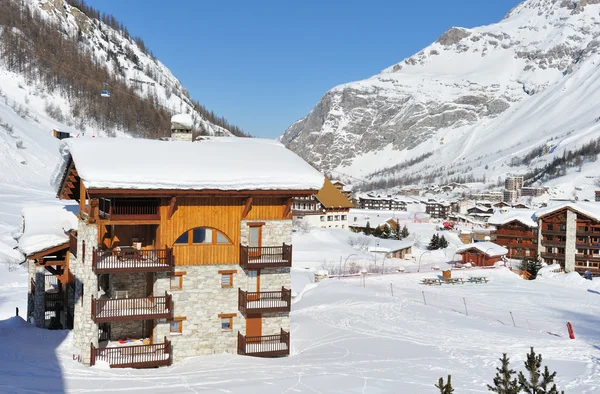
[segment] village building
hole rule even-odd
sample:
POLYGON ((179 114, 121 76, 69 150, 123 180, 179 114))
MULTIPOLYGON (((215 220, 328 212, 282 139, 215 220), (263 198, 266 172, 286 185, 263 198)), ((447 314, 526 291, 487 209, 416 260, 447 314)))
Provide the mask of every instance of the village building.
POLYGON ((370 246, 366 249, 371 253, 381 254, 388 258, 393 258, 404 259, 411 256, 412 252, 413 241, 407 240, 379 239, 377 239, 377 246, 370 246))
POLYGON ((61 146, 62 161, 53 181, 60 199, 79 201, 78 220, 68 255, 70 270, 74 278, 73 346, 84 365, 104 363, 114 367, 151 367, 167 365, 187 357, 218 353, 232 353, 255 356, 286 356, 290 349, 290 325, 292 245, 292 224, 291 207, 294 198, 311 196, 323 187, 324 177, 291 151, 275 141, 234 138, 204 138, 201 142, 97 138, 65 140, 61 146))
POLYGON ((353 187, 352 185, 348 185, 345 183, 339 180, 332 180, 331 182, 335 187, 338 191, 339 191, 350 201, 352 201, 354 197, 353 194, 353 187))
POLYGON ((465 245, 457 248, 455 253, 461 255, 463 265, 469 263, 473 266, 484 267, 489 266, 493 266, 498 262, 503 260, 508 251, 506 248, 489 241, 482 242, 478 242, 465 245))
POLYGON ((399 198, 395 198, 391 196, 382 196, 370 193, 361 195, 358 196, 358 209, 375 210, 405 211, 407 211, 407 202, 404 200, 399 198))
POLYGON ((521 189, 521 196, 526 197, 538 197, 543 195, 546 191, 546 189, 542 187, 538 188, 534 187, 524 187, 522 188, 521 189))
POLYGON ((493 216, 489 219, 488 224, 495 226, 495 243, 496 243, 508 249, 508 258, 521 259, 527 258, 534 259, 537 257, 538 249, 538 224, 535 215, 535 210, 519 209, 510 209, 505 211, 496 211, 493 216))
POLYGON ((567 272, 575 272, 583 273, 588 270, 595 275, 600 275, 600 205, 594 202, 566 202, 542 209, 537 211, 538 225, 538 253, 547 264, 557 263, 567 272))
POLYGON ((295 198, 292 204, 292 212, 294 220, 298 223, 303 223, 310 227, 325 228, 348 228, 348 214, 353 205, 339 189, 335 187, 333 183, 325 178, 325 183, 318 193, 309 197, 301 197, 295 198))
POLYGON ((524 181, 524 177, 522 176, 508 176, 505 180, 505 189, 508 190, 521 190, 523 187, 524 181))
POLYGON ((441 201, 430 199, 425 203, 426 207, 426 213, 429 214, 432 219, 439 219, 448 220, 450 215, 455 212, 459 212, 460 208, 460 204, 456 201, 441 201))
POLYGON ((467 215, 472 218, 479 221, 483 222, 487 222, 489 218, 493 215, 494 210, 491 206, 489 207, 485 205, 477 205, 467 210, 467 215))

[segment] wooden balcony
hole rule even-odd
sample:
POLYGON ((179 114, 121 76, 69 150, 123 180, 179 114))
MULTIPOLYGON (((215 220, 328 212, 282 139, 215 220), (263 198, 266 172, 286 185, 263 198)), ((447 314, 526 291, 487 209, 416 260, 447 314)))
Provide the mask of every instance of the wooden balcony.
POLYGON ((104 298, 96 299, 92 297, 92 309, 91 311, 92 319, 97 323, 133 320, 148 320, 170 318, 172 315, 172 296, 165 292, 165 296, 151 296, 143 298, 118 298, 120 299, 104 298))
POLYGON ((560 247, 564 247, 566 242, 567 241, 553 240, 542 240, 542 246, 560 247))
POLYGON ((549 253, 543 252, 542 254, 541 252, 541 257, 545 259, 552 259, 561 260, 565 260, 565 254, 553 253, 549 253))
POLYGON ((98 213, 100 218, 111 221, 156 221, 160 220, 160 214, 159 210, 160 204, 160 199, 110 199, 100 198, 99 200, 98 213))
POLYGON ((290 337, 289 333, 281 329, 280 334, 267 336, 249 337, 241 335, 238 331, 238 354, 259 357, 275 357, 288 356, 290 351, 290 337))
POLYGON ((171 349, 171 343, 164 337, 164 343, 145 345, 125 346, 115 347, 97 348, 91 345, 91 360, 90 365, 93 366, 99 361, 105 362, 109 364, 111 368, 146 368, 164 366, 168 366, 172 364, 171 349))
POLYGON ((291 310, 291 290, 283 288, 282 286, 281 291, 257 292, 248 292, 238 289, 238 308, 241 313, 245 315, 248 313, 265 313, 288 312, 291 310))
POLYGON ((586 254, 580 254, 578 253, 575 255, 577 260, 583 261, 587 261, 600 262, 600 255, 586 254))
POLYGON ((265 268, 290 267, 292 266, 292 246, 284 244, 282 246, 268 247, 252 247, 240 245, 240 266, 247 270, 253 270, 265 268))
POLYGON ((122 248, 119 250, 108 250, 104 251, 94 249, 92 257, 92 268, 95 274, 121 273, 152 272, 167 272, 172 271, 174 259, 171 248, 151 250, 139 250, 132 248, 122 248))

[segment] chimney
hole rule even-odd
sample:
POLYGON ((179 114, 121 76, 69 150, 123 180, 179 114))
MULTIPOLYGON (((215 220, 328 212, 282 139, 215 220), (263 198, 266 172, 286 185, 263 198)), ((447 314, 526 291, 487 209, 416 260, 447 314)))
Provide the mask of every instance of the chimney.
POLYGON ((171 117, 171 141, 181 141, 192 142, 192 136, 193 120, 191 115, 187 114, 178 114, 171 117))

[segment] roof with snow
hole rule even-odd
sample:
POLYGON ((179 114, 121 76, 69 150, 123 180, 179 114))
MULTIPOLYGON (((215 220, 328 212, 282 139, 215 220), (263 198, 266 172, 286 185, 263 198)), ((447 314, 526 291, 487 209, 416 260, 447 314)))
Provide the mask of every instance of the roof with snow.
POLYGON ((475 249, 491 257, 500 256, 506 255, 509 251, 505 248, 492 242, 486 241, 484 242, 478 242, 465 245, 456 249, 456 253, 460 254, 469 250, 475 249))
POLYGON ((63 206, 54 206, 49 206, 27 207, 22 210, 23 221, 24 225, 23 233, 18 242, 20 251, 27 256, 49 249, 56 247, 69 242, 68 232, 77 228, 77 217, 63 206))
POLYGON ((537 217, 540 218, 547 215, 566 208, 582 214, 595 220, 600 221, 600 203, 594 202, 563 202, 541 209, 536 212, 537 217))
POLYGON ((494 225, 503 225, 509 223, 513 221, 517 221, 531 228, 537 228, 538 226, 536 218, 536 211, 528 209, 509 209, 505 211, 500 210, 496 210, 494 214, 489 218, 488 223, 494 225))
POLYGON ((63 159, 53 176, 53 185, 59 190, 71 157, 79 176, 87 189, 188 190, 217 190, 226 191, 249 190, 320 190, 324 183, 324 176, 298 156, 274 140, 228 137, 210 137, 198 142, 164 141, 141 139, 117 138, 72 139, 63 141, 60 148, 63 159))
POLYGON ((172 116, 171 121, 171 128, 174 129, 182 129, 191 130, 193 127, 193 119, 191 115, 189 114, 177 114, 172 116))
POLYGON ((377 240, 377 246, 369 246, 368 249, 369 252, 382 253, 391 253, 400 250, 411 248, 414 244, 414 242, 410 240, 401 240, 385 239, 377 240))

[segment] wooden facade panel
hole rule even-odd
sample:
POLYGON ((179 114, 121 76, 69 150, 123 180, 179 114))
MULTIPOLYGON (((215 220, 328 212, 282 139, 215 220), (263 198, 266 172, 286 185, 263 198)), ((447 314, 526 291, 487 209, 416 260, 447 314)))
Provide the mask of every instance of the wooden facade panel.
POLYGON ((158 229, 158 244, 173 247, 173 253, 175 257, 175 265, 233 264, 239 264, 240 223, 245 200, 240 197, 177 197, 177 206, 169 220, 169 205, 167 200, 161 205, 160 210, 161 223, 158 229), (225 234, 232 244, 207 244, 185 245, 174 245, 175 241, 185 232, 198 227, 213 228, 225 234))
POLYGON ((99 244, 111 249, 118 246, 133 246, 133 241, 141 242, 143 249, 164 248, 165 245, 156 244, 157 225, 124 225, 116 226, 100 224, 98 230, 99 244))
POLYGON ((284 218, 284 211, 288 202, 288 198, 253 197, 252 206, 246 218, 248 220, 280 220, 289 218, 289 215, 284 218))

